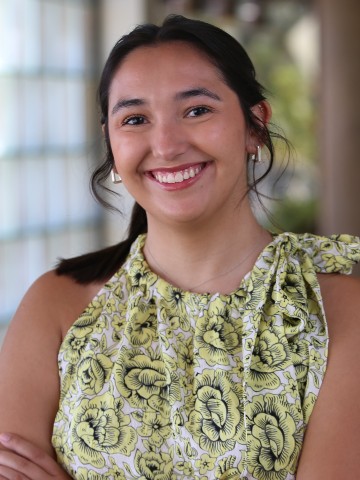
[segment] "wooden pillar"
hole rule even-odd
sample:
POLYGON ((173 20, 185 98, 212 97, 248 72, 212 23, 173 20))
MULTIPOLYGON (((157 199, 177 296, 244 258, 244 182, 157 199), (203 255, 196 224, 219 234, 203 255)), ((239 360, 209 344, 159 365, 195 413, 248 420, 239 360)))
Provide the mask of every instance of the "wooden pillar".
POLYGON ((359 0, 317 0, 322 28, 322 76, 320 88, 321 103, 320 130, 321 165, 320 173, 321 179, 321 204, 320 227, 321 232, 326 234, 343 232, 360 235, 360 88, 360 4, 359 0))

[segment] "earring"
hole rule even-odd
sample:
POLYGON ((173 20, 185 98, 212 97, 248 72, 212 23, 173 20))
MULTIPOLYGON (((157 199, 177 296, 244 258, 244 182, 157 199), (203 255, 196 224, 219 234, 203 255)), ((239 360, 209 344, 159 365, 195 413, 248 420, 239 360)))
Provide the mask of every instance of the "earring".
POLYGON ((261 148, 258 144, 257 148, 256 146, 257 152, 250 155, 250 160, 254 161, 254 163, 262 163, 262 153, 261 148))
POLYGON ((122 180, 120 176, 113 170, 111 170, 111 179, 114 184, 117 184, 122 183, 122 180))
POLYGON ((261 147, 259 144, 257 147, 257 154, 255 160, 256 163, 262 163, 262 154, 261 147))

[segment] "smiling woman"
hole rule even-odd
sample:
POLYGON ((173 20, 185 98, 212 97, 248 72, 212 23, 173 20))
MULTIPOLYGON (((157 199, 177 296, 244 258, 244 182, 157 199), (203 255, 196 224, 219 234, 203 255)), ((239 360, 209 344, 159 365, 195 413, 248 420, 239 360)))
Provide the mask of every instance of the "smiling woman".
POLYGON ((0 431, 12 433, 1 436, 0 478, 49 479, 127 479, 167 480, 180 479, 317 480, 354 479, 360 467, 354 446, 359 440, 359 417, 356 404, 360 389, 355 369, 359 323, 359 281, 344 276, 360 258, 360 239, 343 234, 326 238, 308 234, 271 234, 256 222, 247 193, 270 171, 274 157, 273 134, 268 128, 272 111, 255 76, 253 65, 242 47, 229 35, 212 25, 176 16, 167 18, 162 26, 141 25, 117 42, 104 68, 99 89, 106 157, 91 179, 95 194, 101 202, 101 183, 111 174, 117 174, 136 201, 126 241, 104 250, 61 261, 55 272, 49 272, 32 286, 16 314, 2 351, 0 362, 0 431), (250 185, 248 177, 249 164, 256 171, 262 148, 268 150, 266 171, 250 185), (327 429, 330 414, 333 431, 327 429))
MULTIPOLYGON (((218 224, 220 220, 234 214, 236 204, 240 203, 247 191, 246 172, 246 152, 251 153, 256 149, 255 140, 245 127, 245 120, 237 96, 224 82, 218 70, 209 61, 204 53, 184 42, 170 42, 168 44, 139 48, 125 58, 113 79, 109 94, 109 109, 111 113, 107 125, 114 162, 114 168, 121 177, 130 193, 146 211, 149 229, 158 230, 158 223, 186 221, 189 225, 194 219, 198 229, 202 222, 218 224)), ((259 118, 265 114, 265 102, 262 113, 258 106, 253 106, 259 118)))

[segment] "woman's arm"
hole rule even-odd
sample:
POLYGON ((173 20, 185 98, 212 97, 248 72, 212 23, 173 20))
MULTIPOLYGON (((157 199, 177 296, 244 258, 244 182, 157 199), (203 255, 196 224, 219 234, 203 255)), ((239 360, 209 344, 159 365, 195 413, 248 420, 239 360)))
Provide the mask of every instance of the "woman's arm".
MULTIPOLYGON (((35 282, 23 299, 10 325, 0 353, 0 433, 9 432, 20 436, 30 443, 20 443, 14 435, 11 443, 2 442, 0 457, 0 475, 4 475, 2 469, 9 468, 8 462, 19 466, 19 472, 24 466, 25 452, 35 464, 39 456, 44 459, 38 452, 32 460, 31 455, 42 450, 50 462, 55 456, 51 443, 53 424, 59 401, 59 377, 57 359, 59 348, 64 334, 90 301, 95 291, 93 286, 80 286, 67 277, 60 277, 50 271, 35 282), (16 453, 11 456, 9 450, 16 453)), ((37 479, 37 475, 33 477, 23 477, 37 479)))
POLYGON ((333 275, 320 275, 319 279, 329 328, 329 354, 327 371, 313 412, 308 427, 298 469, 297 480, 353 480, 360 477, 360 410, 359 406, 360 390, 359 358, 360 354, 360 279, 333 275))
POLYGON ((44 451, 16 434, 6 434, 0 434, 0 440, 1 444, 6 449, 0 448, 0 480, 18 480, 22 479, 27 480, 70 480, 71 478, 65 472, 56 462, 53 458, 44 451))
POLYGON ((59 397, 59 378, 57 364, 57 354, 61 341, 61 326, 60 317, 58 312, 59 304, 56 300, 56 289, 61 287, 53 273, 48 273, 35 282, 23 299, 10 325, 0 353, 0 432, 9 431, 20 434, 52 455, 52 451, 49 441, 52 431, 52 422, 55 416, 59 397))

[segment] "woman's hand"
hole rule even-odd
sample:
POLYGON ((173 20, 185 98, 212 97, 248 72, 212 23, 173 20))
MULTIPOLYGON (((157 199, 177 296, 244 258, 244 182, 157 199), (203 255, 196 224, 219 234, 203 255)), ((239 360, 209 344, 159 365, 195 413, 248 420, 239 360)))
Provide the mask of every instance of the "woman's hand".
POLYGON ((7 450, 0 449, 0 480, 23 480, 69 480, 70 478, 52 457, 41 449, 18 435, 12 434, 4 433, 0 435, 0 442, 7 450))

